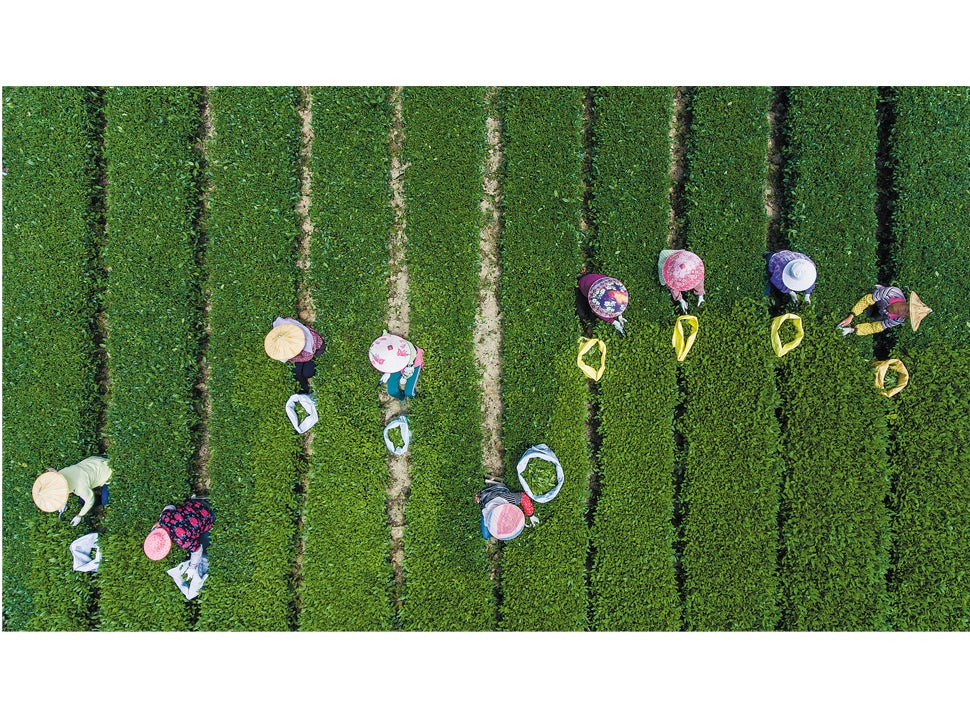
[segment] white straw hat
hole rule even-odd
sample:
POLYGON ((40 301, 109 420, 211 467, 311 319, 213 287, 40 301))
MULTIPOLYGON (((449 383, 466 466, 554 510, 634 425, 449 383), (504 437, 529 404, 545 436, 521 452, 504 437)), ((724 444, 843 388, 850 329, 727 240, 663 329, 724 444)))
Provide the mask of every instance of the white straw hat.
POLYGON ((799 258, 787 263, 783 269, 782 276, 784 284, 793 291, 801 292, 806 290, 814 285, 817 275, 817 271, 814 263, 810 260, 799 258))

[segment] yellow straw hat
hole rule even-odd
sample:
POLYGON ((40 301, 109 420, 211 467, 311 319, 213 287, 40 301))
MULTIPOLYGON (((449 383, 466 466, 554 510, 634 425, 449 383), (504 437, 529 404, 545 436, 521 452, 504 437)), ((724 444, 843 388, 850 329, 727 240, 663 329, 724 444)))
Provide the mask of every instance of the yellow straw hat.
POLYGON ((305 336, 299 327, 290 323, 283 323, 273 328, 266 336, 264 340, 264 347, 268 356, 278 361, 285 362, 303 352, 305 345, 305 336))
POLYGON ((932 312, 932 309, 923 303, 915 292, 911 292, 909 300, 909 319, 913 332, 917 331, 920 324, 925 317, 932 312))
POLYGON ((67 502, 69 495, 68 481, 65 476, 58 472, 49 471, 38 476, 33 485, 32 492, 33 501, 43 512, 52 512, 60 510, 67 502))

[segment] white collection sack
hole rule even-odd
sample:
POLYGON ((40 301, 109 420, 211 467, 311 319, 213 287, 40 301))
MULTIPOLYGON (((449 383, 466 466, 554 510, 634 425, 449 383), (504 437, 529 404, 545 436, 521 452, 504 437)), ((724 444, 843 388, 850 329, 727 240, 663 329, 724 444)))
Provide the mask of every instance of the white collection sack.
POLYGON ((293 394, 288 398, 285 408, 287 414, 295 430, 300 434, 304 433, 317 423, 318 419, 318 414, 314 399, 311 395, 301 394, 293 394), (302 422, 299 422, 295 409, 297 403, 299 403, 307 415, 302 422))
POLYGON ((188 601, 197 596, 205 581, 208 575, 208 561, 207 556, 204 553, 196 569, 190 568, 189 559, 172 568, 167 572, 173 579, 188 601))
POLYGON ((383 434, 387 450, 393 454, 399 456, 407 452, 410 443, 411 433, 407 415, 399 415, 394 418, 388 423, 384 429, 383 434), (389 435, 389 431, 395 427, 399 428, 403 444, 400 446, 395 446, 389 435))
POLYGON ((73 570, 83 572, 91 572, 96 571, 99 567, 101 557, 101 553, 98 543, 98 533, 90 533, 78 538, 70 544, 70 549, 73 559, 73 570))
POLYGON ((564 472, 559 460, 552 450, 546 444, 539 444, 531 447, 524 453, 518 462, 516 468, 518 479, 524 491, 536 502, 545 503, 553 499, 559 493, 564 481, 564 472), (557 483, 552 489, 541 495, 535 495, 522 475, 529 461, 534 458, 553 463, 556 469, 557 483))

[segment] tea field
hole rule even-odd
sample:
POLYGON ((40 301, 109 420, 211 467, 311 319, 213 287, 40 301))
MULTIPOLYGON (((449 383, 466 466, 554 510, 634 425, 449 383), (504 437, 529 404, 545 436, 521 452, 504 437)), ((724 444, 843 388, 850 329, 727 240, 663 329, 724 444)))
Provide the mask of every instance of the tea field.
POLYGON ((970 89, 964 87, 58 87, 3 88, 2 606, 4 631, 970 631, 970 89), (481 539, 475 493, 496 473, 516 489, 515 463, 528 447, 545 442, 561 460, 566 482, 554 501, 536 507, 539 524, 503 545, 481 539), (206 491, 216 511, 206 584, 197 599, 187 602, 165 571, 182 558, 151 563, 140 545, 164 505, 206 491), (390 458, 381 431, 394 411, 367 359, 367 347, 385 328, 405 334, 426 353, 417 396, 406 405, 414 438, 403 461, 390 458), (790 247, 814 258, 820 276, 810 305, 799 305, 805 339, 782 358, 772 351, 763 252, 790 247), (283 406, 298 388, 290 367, 266 357, 262 339, 277 316, 302 317, 327 339, 313 380, 320 420, 305 436, 294 433, 283 406), (35 508, 29 491, 36 475, 96 453, 112 459, 111 502, 72 528, 76 496, 62 519, 35 508), (667 247, 686 247, 704 258, 707 290, 691 352, 678 363, 671 340, 678 309, 657 280, 657 254, 667 247), (878 282, 917 292, 933 311, 915 334, 908 325, 872 337, 842 336, 835 324, 878 282), (631 292, 625 334, 577 317, 574 286, 583 270, 620 278, 631 292), (902 392, 886 398, 875 388, 873 359, 901 358, 911 376, 902 392), (96 529, 104 558, 97 573, 74 572, 68 545, 96 529), (594 383, 576 365, 579 338, 600 337, 607 346, 605 373, 594 383), (492 386, 482 363, 499 370, 492 386))

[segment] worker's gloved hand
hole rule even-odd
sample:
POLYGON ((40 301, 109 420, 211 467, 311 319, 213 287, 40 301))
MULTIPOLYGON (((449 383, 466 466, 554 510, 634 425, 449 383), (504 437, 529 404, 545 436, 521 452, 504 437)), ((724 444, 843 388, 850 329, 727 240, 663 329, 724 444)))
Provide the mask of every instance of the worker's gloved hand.
POLYGON ((702 295, 698 297, 697 305, 699 307, 703 304, 705 299, 703 295, 702 295))
POLYGON ((625 335, 625 333, 623 325, 619 320, 613 320, 612 324, 621 334, 625 335))
POLYGON ((809 293, 806 293, 804 299, 806 303, 807 304, 811 304, 810 295, 809 293))
POLYGON ((81 521, 81 516, 76 516, 70 522, 71 526, 77 526, 81 521))
POLYGON ((799 303, 797 295, 798 294, 794 291, 790 291, 789 295, 792 300, 795 307, 797 308, 799 303))
POLYGON ((681 298, 678 302, 680 306, 683 313, 687 313, 688 311, 688 306, 686 300, 682 299, 681 298))
POLYGON ((844 336, 855 333, 856 329, 852 327, 845 327, 843 328, 842 329, 842 335, 844 336))
POLYGON ((538 524, 539 524, 539 519, 534 515, 533 515, 528 518, 530 522, 530 526, 534 526, 538 524))

